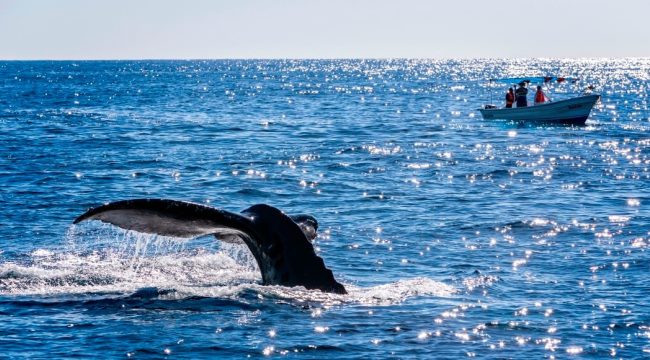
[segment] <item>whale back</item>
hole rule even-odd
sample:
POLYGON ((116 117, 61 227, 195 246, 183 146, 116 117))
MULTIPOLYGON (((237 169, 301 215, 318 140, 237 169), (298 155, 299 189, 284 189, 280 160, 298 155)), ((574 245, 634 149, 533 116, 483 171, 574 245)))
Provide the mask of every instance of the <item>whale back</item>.
MULTIPOLYGON (((275 207, 259 203, 241 212, 250 218, 257 233, 259 252, 265 263, 259 263, 260 267, 267 267, 262 272, 265 277, 264 282, 268 284, 279 284, 287 286, 303 286, 308 289, 319 289, 326 292, 346 293, 345 288, 336 281, 331 270, 326 267, 323 260, 316 253, 305 232, 294 220, 275 207)), ((314 234, 317 227, 315 219, 306 215, 296 216, 296 219, 312 227, 314 234)))

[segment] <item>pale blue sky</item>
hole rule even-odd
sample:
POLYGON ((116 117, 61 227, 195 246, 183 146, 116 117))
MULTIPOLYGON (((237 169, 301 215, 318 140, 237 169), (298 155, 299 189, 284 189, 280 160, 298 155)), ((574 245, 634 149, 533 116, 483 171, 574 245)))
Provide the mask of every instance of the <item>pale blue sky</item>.
POLYGON ((0 0, 0 59, 79 59, 296 58, 388 58, 561 57, 650 57, 650 0, 513 0, 509 1, 469 0, 428 1, 424 0, 212 0, 109 0, 0 0))

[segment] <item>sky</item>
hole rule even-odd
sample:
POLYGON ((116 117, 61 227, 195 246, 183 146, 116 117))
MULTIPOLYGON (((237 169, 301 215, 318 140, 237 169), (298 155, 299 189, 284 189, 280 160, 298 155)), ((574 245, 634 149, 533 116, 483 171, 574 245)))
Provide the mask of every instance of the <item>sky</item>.
POLYGON ((650 0, 444 0, 177 0, 0 0, 0 59, 9 60, 35 59, 211 59, 244 58, 561 58, 596 57, 650 57, 650 0))

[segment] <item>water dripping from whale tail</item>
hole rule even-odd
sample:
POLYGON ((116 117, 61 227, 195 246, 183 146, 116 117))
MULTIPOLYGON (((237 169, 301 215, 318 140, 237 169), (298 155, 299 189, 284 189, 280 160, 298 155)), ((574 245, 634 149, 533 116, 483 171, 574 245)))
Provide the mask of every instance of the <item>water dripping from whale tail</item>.
POLYGON ((228 242, 243 242, 249 248, 256 260, 261 272, 263 285, 303 286, 308 289, 317 289, 321 291, 346 294, 345 287, 336 281, 332 273, 317 254, 309 240, 314 238, 318 225, 316 219, 308 215, 297 215, 292 218, 272 206, 261 204, 252 206, 239 214, 199 204, 166 199, 135 199, 109 203, 89 210, 74 220, 75 224, 87 220, 98 220, 128 230, 145 233, 184 238, 192 238, 208 235, 215 235, 218 239, 228 242))

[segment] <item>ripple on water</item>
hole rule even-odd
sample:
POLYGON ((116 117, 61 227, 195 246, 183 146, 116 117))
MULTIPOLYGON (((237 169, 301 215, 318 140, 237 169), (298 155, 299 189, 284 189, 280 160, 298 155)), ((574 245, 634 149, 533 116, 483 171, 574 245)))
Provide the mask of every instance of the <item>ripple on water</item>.
POLYGON ((646 59, 401 60, 260 60, 77 62, 0 62, 0 170, 0 314, 17 314, 0 326, 5 356, 50 356, 215 357, 269 356, 322 357, 482 357, 486 358, 595 357, 639 358, 648 354, 647 282, 649 149, 648 98, 650 62, 646 59), (65 236, 71 220, 89 207, 114 200, 139 197, 176 198, 237 211, 266 201, 288 213, 310 213, 318 218, 322 234, 314 241, 317 252, 351 292, 346 297, 297 288, 263 286, 254 260, 245 248, 222 245, 208 237, 189 241, 132 234, 101 226, 78 227, 65 236), (581 82, 555 85, 549 91, 554 100, 572 96, 592 83, 603 96, 584 127, 524 125, 481 119, 476 109, 504 91, 486 78, 557 75, 580 77, 581 82), (91 338, 82 351, 69 340, 91 338))

